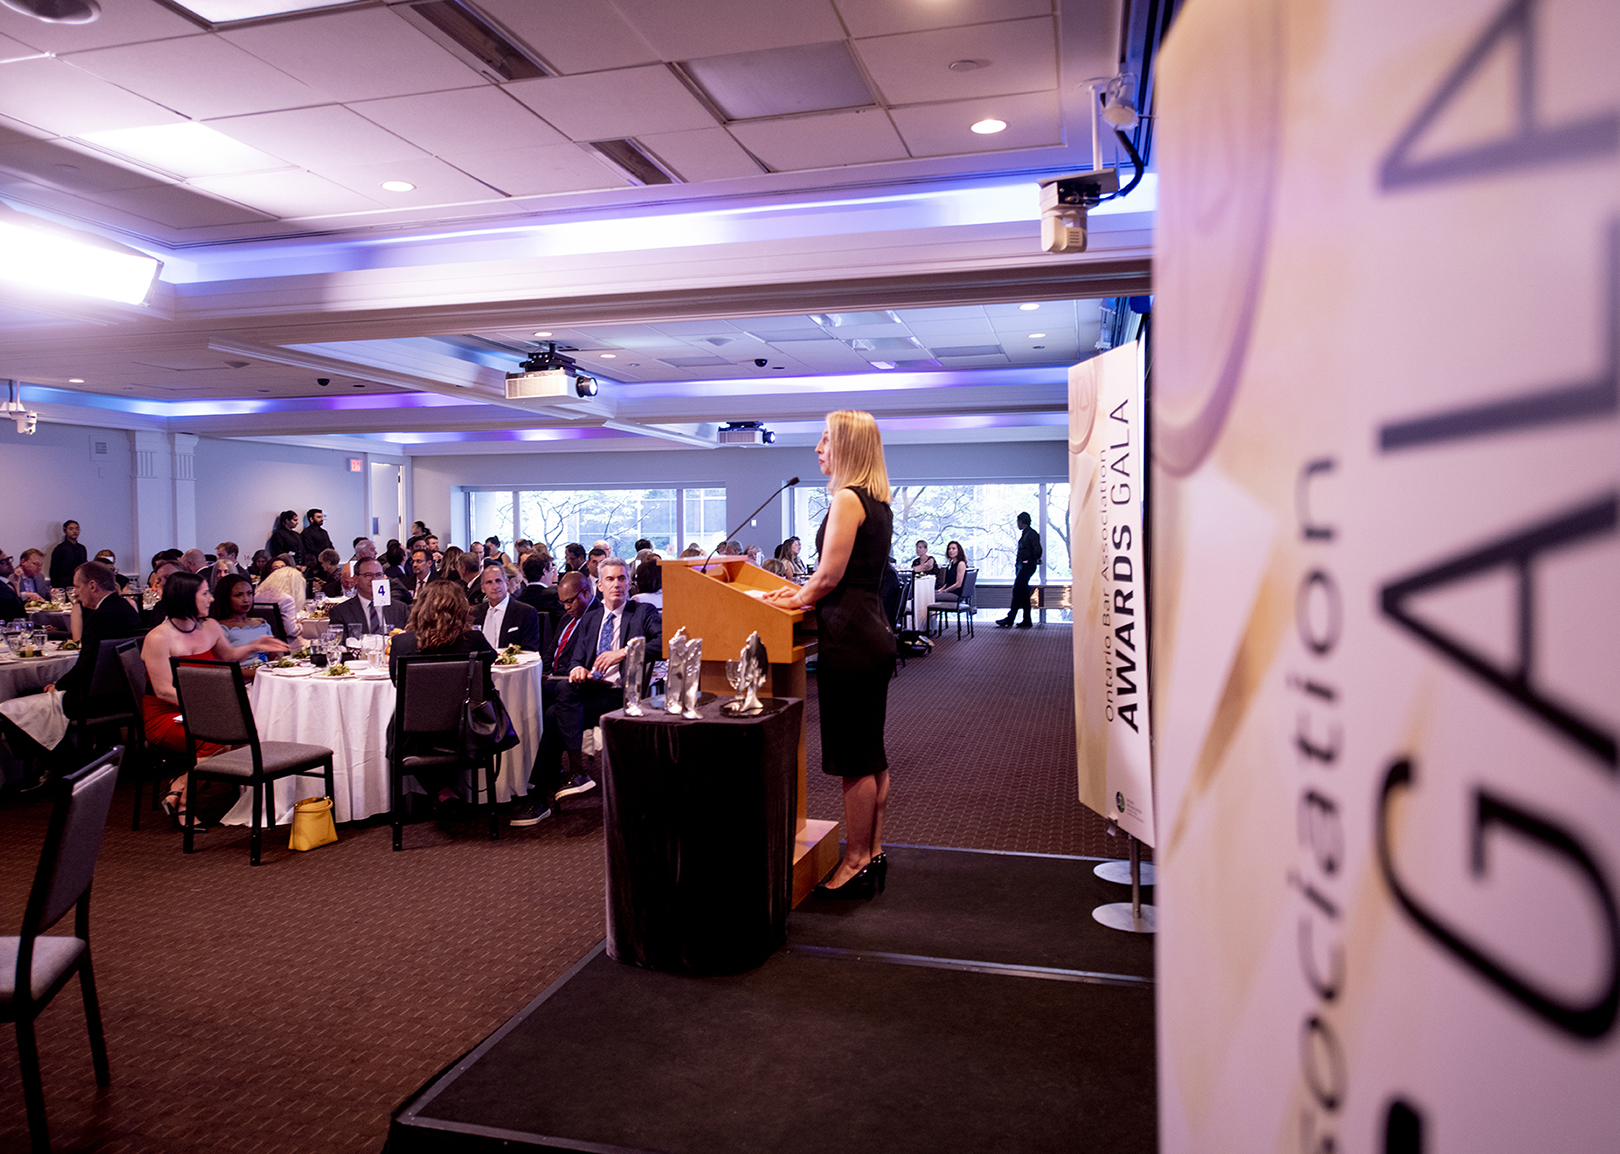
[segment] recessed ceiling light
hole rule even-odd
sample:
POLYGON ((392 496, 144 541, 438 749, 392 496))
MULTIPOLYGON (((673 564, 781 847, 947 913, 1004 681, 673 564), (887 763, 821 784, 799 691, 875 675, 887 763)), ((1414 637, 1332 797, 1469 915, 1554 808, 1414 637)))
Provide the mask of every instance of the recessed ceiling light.
POLYGON ((82 378, 69 378, 68 383, 80 384, 86 381, 82 378))
POLYGON ((886 370, 893 369, 896 363, 892 361, 872 361, 871 364, 876 368, 886 370))
POLYGON ((262 394, 267 394, 271 390, 265 389, 259 389, 258 392, 262 394))
POLYGON ((1028 334, 1028 339, 1043 339, 1047 334, 1039 332, 1028 334))
POLYGON ((608 353, 602 353, 600 355, 602 359, 615 359, 617 354, 608 353))
POLYGON ((973 59, 960 59, 952 62, 947 66, 949 70, 957 72, 970 72, 978 69, 983 66, 980 61, 973 59))
POLYGON ((986 135, 998 133, 1008 128, 1006 122, 993 118, 987 118, 971 125, 971 131, 977 134, 986 135))
POLYGON ((402 180, 389 180, 382 182, 381 187, 387 191, 397 193, 403 193, 414 191, 416 185, 402 180))
POLYGON ((552 336, 551 331, 539 331, 532 334, 535 338, 547 338, 552 336))
POLYGON ((225 24, 242 20, 314 10, 341 5, 348 0, 176 0, 176 5, 212 24, 225 24))
POLYGON ((1036 310, 1041 306, 1037 303, 1026 303, 1019 306, 1021 311, 1031 311, 1036 310))
POLYGON ((1036 345, 1031 348, 1038 350, 1044 349, 1046 347, 1043 345, 1036 345))

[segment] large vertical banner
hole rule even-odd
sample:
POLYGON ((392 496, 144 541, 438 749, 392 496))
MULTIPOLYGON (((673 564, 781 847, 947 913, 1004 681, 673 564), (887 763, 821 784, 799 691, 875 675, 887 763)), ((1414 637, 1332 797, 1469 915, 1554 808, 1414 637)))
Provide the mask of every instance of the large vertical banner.
POLYGON ((1620 3, 1598 0, 1189 0, 1168 40, 1159 76, 1160 201, 1154 420, 1155 707, 1160 829, 1156 848, 1161 1146, 1167 1153, 1620 1151, 1620 764, 1620 36, 1620 3))
POLYGON ((1148 671, 1148 614, 1142 510, 1145 478, 1144 382, 1138 345, 1133 342, 1070 368, 1070 460, 1072 552, 1075 682, 1080 801, 1150 846, 1155 844, 1148 671))

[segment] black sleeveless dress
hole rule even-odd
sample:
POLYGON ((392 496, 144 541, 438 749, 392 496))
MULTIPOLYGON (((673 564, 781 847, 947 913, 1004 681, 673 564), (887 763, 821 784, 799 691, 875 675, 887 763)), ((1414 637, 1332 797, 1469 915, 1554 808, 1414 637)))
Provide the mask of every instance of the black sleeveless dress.
MULTIPOLYGON (((817 671, 823 772, 848 778, 878 774, 888 768, 884 746, 887 692, 896 661, 896 641, 879 597, 879 579, 887 566, 892 534, 892 509, 862 489, 850 489, 861 501, 865 516, 856 534, 850 558, 841 581, 817 604, 818 644, 817 671)), ((825 519, 816 534, 817 553, 821 553, 826 527, 825 519)))

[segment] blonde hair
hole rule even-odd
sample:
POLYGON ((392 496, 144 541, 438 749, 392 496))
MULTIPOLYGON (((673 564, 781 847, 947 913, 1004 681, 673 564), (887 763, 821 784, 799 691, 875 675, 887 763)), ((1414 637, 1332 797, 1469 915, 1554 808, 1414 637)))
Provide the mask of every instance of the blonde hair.
POLYGON ((303 573, 295 568, 287 567, 267 574, 260 583, 256 590, 268 593, 273 597, 285 596, 291 599, 296 610, 301 611, 306 604, 306 581, 303 573))
POLYGON ((891 503, 891 492, 879 429, 871 413, 855 410, 840 410, 828 414, 826 418, 830 459, 833 470, 827 485, 828 494, 833 494, 843 488, 863 488, 875 499, 885 504, 891 503))

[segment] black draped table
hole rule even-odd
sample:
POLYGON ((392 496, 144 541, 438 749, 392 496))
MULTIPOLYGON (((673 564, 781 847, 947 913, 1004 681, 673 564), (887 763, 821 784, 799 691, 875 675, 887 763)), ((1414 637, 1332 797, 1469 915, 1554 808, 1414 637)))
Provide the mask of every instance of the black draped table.
POLYGON ((791 904, 798 746, 804 705, 800 699, 766 700, 772 711, 752 719, 722 716, 719 700, 700 707, 697 721, 650 709, 639 719, 616 710, 602 719, 607 870, 608 954, 619 961, 666 972, 733 973, 757 967, 784 942, 791 904))

